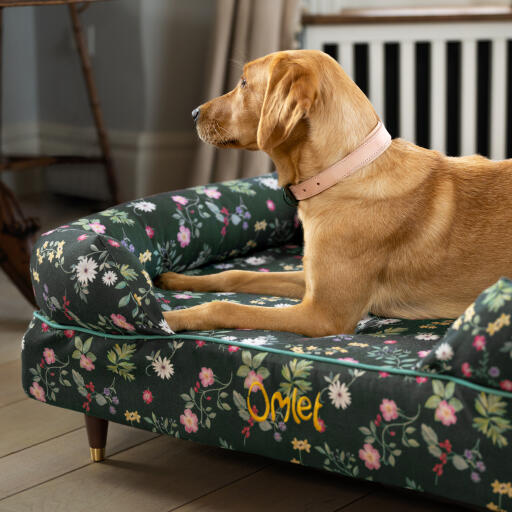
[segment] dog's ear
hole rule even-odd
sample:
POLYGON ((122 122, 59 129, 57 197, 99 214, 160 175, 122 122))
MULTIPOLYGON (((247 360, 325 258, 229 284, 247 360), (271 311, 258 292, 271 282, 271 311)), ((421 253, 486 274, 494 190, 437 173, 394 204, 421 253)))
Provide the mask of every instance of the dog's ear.
POLYGON ((308 116, 316 96, 317 82, 315 74, 304 66, 300 64, 281 57, 276 59, 271 65, 270 73, 260 116, 257 134, 258 147, 262 150, 269 150, 283 143, 289 136, 300 120, 308 116))

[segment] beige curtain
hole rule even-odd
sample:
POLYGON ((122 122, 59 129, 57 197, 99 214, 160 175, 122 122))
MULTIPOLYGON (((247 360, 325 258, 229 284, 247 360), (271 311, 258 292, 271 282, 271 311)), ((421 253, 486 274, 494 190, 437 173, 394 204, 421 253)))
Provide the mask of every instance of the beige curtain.
MULTIPOLYGON (((239 79, 243 63, 275 51, 294 48, 296 44, 295 39, 299 26, 299 8, 300 0, 216 0, 216 16, 209 73, 209 80, 205 92, 205 99, 216 97, 232 89, 239 79)), ((271 162, 267 155, 262 152, 245 151, 230 149, 218 149, 200 142, 196 160, 194 182, 198 184, 258 175, 271 171, 271 162)))

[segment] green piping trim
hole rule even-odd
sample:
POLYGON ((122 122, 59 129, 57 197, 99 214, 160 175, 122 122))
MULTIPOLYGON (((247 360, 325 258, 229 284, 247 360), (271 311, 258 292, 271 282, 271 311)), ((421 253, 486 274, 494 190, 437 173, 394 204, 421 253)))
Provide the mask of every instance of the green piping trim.
POLYGON ((453 382, 471 389, 507 398, 512 399, 512 392, 492 388, 471 382, 454 376, 441 374, 434 374, 426 372, 397 368, 386 366, 380 366, 363 363, 356 363, 310 354, 302 354, 270 347, 256 346, 235 341, 230 341, 208 336, 176 334, 170 335, 141 335, 137 336, 129 335, 116 335, 94 331, 90 329, 73 326, 66 326, 53 322, 40 313, 36 311, 33 315, 53 328, 63 330, 72 330, 82 332, 104 338, 124 340, 137 338, 150 339, 171 339, 202 340, 220 344, 237 346, 243 348, 282 355, 309 360, 316 361, 370 371, 379 372, 385 372, 393 374, 417 377, 426 377, 430 379, 435 379, 453 382))

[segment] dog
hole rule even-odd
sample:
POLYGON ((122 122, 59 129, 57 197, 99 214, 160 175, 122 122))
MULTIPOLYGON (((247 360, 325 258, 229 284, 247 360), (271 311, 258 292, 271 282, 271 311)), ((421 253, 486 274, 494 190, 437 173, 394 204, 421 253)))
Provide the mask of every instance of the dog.
MULTIPOLYGON (((324 191, 298 203, 298 214, 304 230, 304 271, 267 273, 233 270, 207 276, 190 276, 167 272, 158 277, 158 285, 164 289, 253 293, 302 299, 300 303, 286 308, 257 307, 217 301, 181 310, 165 312, 164 317, 174 331, 230 328, 282 330, 313 337, 353 332, 359 320, 369 311, 380 316, 411 319, 456 318, 471 304, 479 293, 503 275, 512 276, 512 160, 492 161, 480 156, 450 157, 397 138, 379 156, 324 191)), ((193 112, 199 137, 214 146, 266 151, 275 164, 280 187, 305 183, 356 150, 379 123, 379 118, 368 99, 333 58, 319 51, 295 50, 273 53, 244 65, 242 78, 235 89, 202 105, 193 112)))

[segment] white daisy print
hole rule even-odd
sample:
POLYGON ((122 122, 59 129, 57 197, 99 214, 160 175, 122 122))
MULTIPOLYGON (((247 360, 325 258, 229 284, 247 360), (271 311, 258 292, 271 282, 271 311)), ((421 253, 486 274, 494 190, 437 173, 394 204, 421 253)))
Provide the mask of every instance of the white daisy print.
POLYGON ((439 339, 439 335, 437 335, 429 333, 424 333, 426 334, 420 334, 415 336, 416 339, 426 341, 436 340, 439 339))
POLYGON ((398 319, 386 318, 388 319, 384 319, 378 320, 376 325, 379 326, 387 325, 397 323, 401 321, 398 319))
POLYGON ((443 343, 435 350, 435 355, 438 360, 445 361, 452 359, 453 355, 454 355, 452 347, 447 343, 443 343))
POLYGON ((76 272, 78 280, 82 285, 87 286, 89 282, 94 281, 97 273, 97 264, 94 260, 87 257, 81 256, 78 261, 76 268, 76 272))
POLYGON ((292 304, 282 303, 277 303, 273 305, 273 307, 278 308, 284 308, 292 306, 292 304))
POLYGON ((143 212, 151 212, 155 210, 156 206, 154 203, 147 201, 139 201, 131 204, 134 208, 143 212))
POLYGON ((214 265, 214 268, 223 270, 228 269, 230 269, 234 267, 234 264, 226 263, 220 263, 214 265))
POLYGON ((117 279, 118 279, 116 275, 113 271, 108 271, 103 274, 102 280, 103 282, 106 286, 110 286, 116 283, 117 279))
POLYGON ((254 338, 250 338, 239 340, 243 343, 255 346, 265 345, 267 343, 267 339, 265 337, 261 336, 259 337, 254 338))
POLYGON ((258 266, 256 265, 261 265, 266 263, 267 259, 263 257, 259 257, 253 256, 252 257, 246 258, 245 261, 248 264, 258 266))
POLYGON ((160 356, 152 360, 152 366, 156 374, 162 379, 170 379, 173 374, 174 376, 174 368, 169 359, 165 357, 162 359, 160 356))
POLYGON ((272 177, 265 177, 259 179, 260 183, 269 188, 273 190, 277 190, 279 188, 278 181, 276 178, 272 177))
POLYGON ((174 334, 174 331, 170 328, 169 324, 164 320, 166 319, 162 319, 159 323, 159 325, 160 329, 169 334, 174 334))
POLYGON ((340 408, 345 409, 351 404, 351 394, 348 388, 345 383, 341 383, 338 381, 334 381, 329 387, 329 397, 333 405, 338 409, 340 408))

